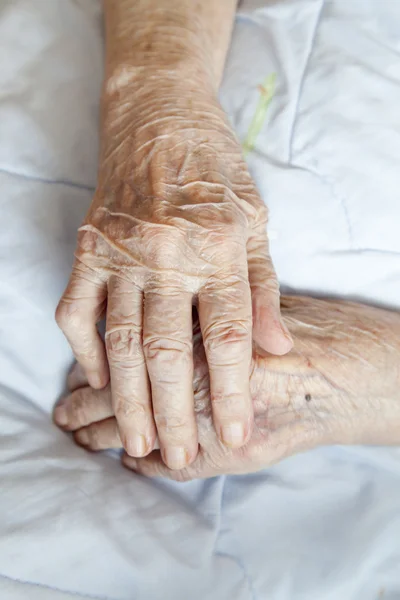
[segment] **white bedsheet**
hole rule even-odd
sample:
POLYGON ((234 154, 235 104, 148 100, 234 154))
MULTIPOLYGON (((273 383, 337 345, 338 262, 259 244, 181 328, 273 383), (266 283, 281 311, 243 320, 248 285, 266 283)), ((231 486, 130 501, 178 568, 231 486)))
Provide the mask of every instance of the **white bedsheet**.
MULTIPOLYGON (((113 454, 91 455, 76 447, 50 423, 49 414, 62 389, 72 354, 53 322, 53 312, 69 273, 76 229, 88 206, 96 178, 97 116, 102 67, 101 13, 99 0, 0 0, 0 14, 0 334, 0 600, 90 598, 116 600, 356 600, 400 599, 400 450, 374 448, 325 448, 294 457, 271 469, 245 477, 223 477, 184 484, 145 480, 123 470, 113 454)), ((400 2, 388 0, 247 0, 241 3, 221 96, 241 139, 245 137, 259 96, 257 86, 273 71, 277 76, 277 89, 262 132, 249 159, 250 168, 271 210, 271 250, 284 289, 357 298, 400 308, 400 2)))

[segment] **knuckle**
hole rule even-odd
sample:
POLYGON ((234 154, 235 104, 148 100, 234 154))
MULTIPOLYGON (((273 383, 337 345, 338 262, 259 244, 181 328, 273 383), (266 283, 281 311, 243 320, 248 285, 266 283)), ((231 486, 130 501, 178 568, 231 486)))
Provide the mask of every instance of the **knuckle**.
POLYGON ((220 304, 225 303, 226 307, 225 315, 232 313, 238 309, 243 311, 247 308, 249 312, 245 315, 248 320, 251 316, 250 307, 250 287, 248 277, 247 264, 244 270, 243 266, 231 261, 231 264, 209 277, 200 293, 200 303, 205 295, 211 298, 217 294, 220 300, 220 304))
POLYGON ((210 218, 209 226, 213 232, 219 232, 223 234, 225 238, 236 235, 247 227, 247 220, 237 193, 239 191, 229 186, 222 185, 214 189, 217 194, 214 198, 220 198, 214 206, 210 206, 210 218))
POLYGON ((249 345, 251 340, 251 323, 250 318, 242 321, 229 322, 217 324, 210 328, 204 338, 204 346, 208 355, 221 355, 221 348, 234 347, 237 347, 239 351, 242 351, 244 346, 249 345))
POLYGON ((269 211, 266 205, 260 200, 257 204, 257 208, 256 208, 253 222, 251 224, 249 232, 250 236, 257 236, 261 240, 268 240, 267 229, 268 224, 269 220, 269 211))
POLYGON ((155 229, 151 228, 148 233, 148 237, 146 247, 147 258, 150 263, 162 268, 170 269, 172 264, 174 268, 178 265, 182 255, 182 248, 185 238, 185 232, 175 227, 168 228, 168 231, 163 227, 155 229))
POLYGON ((91 339, 85 340, 82 335, 82 330, 87 328, 87 322, 81 312, 80 307, 78 302, 74 300, 62 299, 59 304, 56 310, 55 317, 56 322, 59 327, 67 336, 72 335, 77 339, 79 338, 80 345, 88 350, 85 350, 85 354, 90 352, 91 344, 91 339))
POLYGON ((99 429, 94 425, 95 426, 91 426, 86 429, 88 437, 88 447, 93 450, 97 450, 102 449, 101 437, 99 429))
POLYGON ((182 414, 175 414, 161 413, 154 411, 154 418, 158 431, 162 431, 164 437, 167 436, 170 441, 181 441, 192 435, 193 429, 193 419, 182 414))
POLYGON ((129 400, 124 397, 117 395, 114 399, 114 410, 117 421, 134 420, 136 424, 149 420, 149 407, 145 404, 134 398, 130 397, 129 400))
POLYGON ((90 409, 88 412, 89 396, 92 392, 91 388, 87 387, 85 388, 81 388, 73 393, 71 396, 71 400, 69 413, 70 419, 70 425, 74 427, 78 427, 86 425, 90 416, 90 409))
MULTIPOLYGON (((228 226, 218 235, 214 235, 213 238, 212 253, 213 263, 217 265, 234 265, 234 270, 232 271, 236 274, 238 261, 243 263, 245 252, 245 248, 246 236, 242 227, 235 226, 228 226)), ((220 269, 218 273, 218 279, 220 276, 220 269)))
POLYGON ((76 315, 77 317, 76 308, 73 302, 67 302, 66 300, 62 299, 58 305, 56 310, 55 317, 56 322, 60 329, 64 331, 72 328, 76 323, 76 315))
POLYGON ((240 393, 234 393, 227 394, 222 391, 211 392, 211 402, 214 411, 216 411, 220 417, 221 409, 224 414, 229 413, 230 416, 236 415, 238 417, 243 418, 250 417, 251 413, 251 409, 244 395, 240 393))
POLYGON ((141 340, 139 332, 133 327, 114 329, 106 333, 106 346, 108 358, 110 362, 128 361, 131 362, 143 362, 143 357, 141 340))
POLYGON ((234 204, 230 205, 228 211, 226 208, 220 220, 220 230, 223 234, 227 248, 231 242, 232 247, 234 247, 232 242, 238 238, 242 237, 246 227, 246 221, 242 211, 234 204))
POLYGON ((177 365, 181 368, 192 363, 192 344, 188 342, 178 340, 155 338, 145 342, 144 348, 146 360, 151 363, 162 364, 168 367, 168 371, 172 369, 177 365))
POLYGON ((78 260, 88 254, 96 254, 97 246, 99 239, 99 235, 97 232, 87 229, 81 228, 78 233, 76 253, 78 260))

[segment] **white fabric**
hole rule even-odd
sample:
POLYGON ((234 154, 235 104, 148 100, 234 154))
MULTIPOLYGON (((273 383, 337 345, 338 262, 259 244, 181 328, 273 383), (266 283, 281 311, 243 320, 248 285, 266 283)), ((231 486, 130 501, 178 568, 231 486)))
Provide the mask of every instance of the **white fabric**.
MULTIPOLYGON (((72 355, 53 321, 53 312, 69 273, 76 229, 87 208, 95 184, 98 104, 102 66, 101 10, 98 0, 1 0, 0 7, 0 175, 2 225, 0 239, 0 600, 90 598, 116 600, 259 600, 269 598, 276 600, 394 600, 400 598, 400 451, 396 449, 324 448, 298 456, 258 474, 182 484, 144 480, 122 469, 113 454, 91 455, 75 447, 49 420, 50 409, 61 392, 72 355)), ((272 71, 277 73, 277 89, 262 132, 249 159, 250 168, 271 210, 271 249, 280 278, 285 289, 359 298, 400 308, 400 58, 400 2, 392 0, 246 0, 241 4, 221 97, 242 140, 250 124, 259 94, 257 87, 272 71)))

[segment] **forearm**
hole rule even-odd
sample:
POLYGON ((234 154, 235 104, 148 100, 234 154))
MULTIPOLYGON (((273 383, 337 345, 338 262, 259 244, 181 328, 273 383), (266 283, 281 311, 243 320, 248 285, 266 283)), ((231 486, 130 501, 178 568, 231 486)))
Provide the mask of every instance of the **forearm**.
MULTIPOLYGON (((183 79, 187 76, 201 78, 204 84, 217 88, 220 82, 232 32, 237 0, 104 0, 105 8, 106 50, 106 79, 114 78, 114 85, 118 83, 116 75, 124 68, 133 77, 153 70, 164 70, 183 79)), ((123 86, 124 77, 120 77, 120 82, 123 86)))

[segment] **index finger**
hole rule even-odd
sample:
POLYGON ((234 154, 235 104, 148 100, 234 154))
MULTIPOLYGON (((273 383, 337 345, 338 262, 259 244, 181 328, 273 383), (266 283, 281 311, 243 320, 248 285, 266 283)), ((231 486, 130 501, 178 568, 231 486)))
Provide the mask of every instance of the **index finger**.
POLYGON ((253 421, 253 408, 251 399, 249 382, 252 351, 252 313, 250 288, 247 276, 247 268, 244 257, 244 265, 238 266, 236 272, 224 272, 220 277, 209 282, 199 293, 199 317, 210 376, 211 400, 214 424, 219 437, 224 444, 231 447, 242 447, 250 437, 253 421))
POLYGON ((95 274, 85 271, 76 260, 69 282, 56 310, 56 321, 66 337, 79 364, 83 367, 90 385, 97 389, 104 387, 108 382, 109 375, 107 358, 103 341, 97 329, 97 324, 104 313, 107 294, 107 288, 104 282, 96 278, 95 274))

